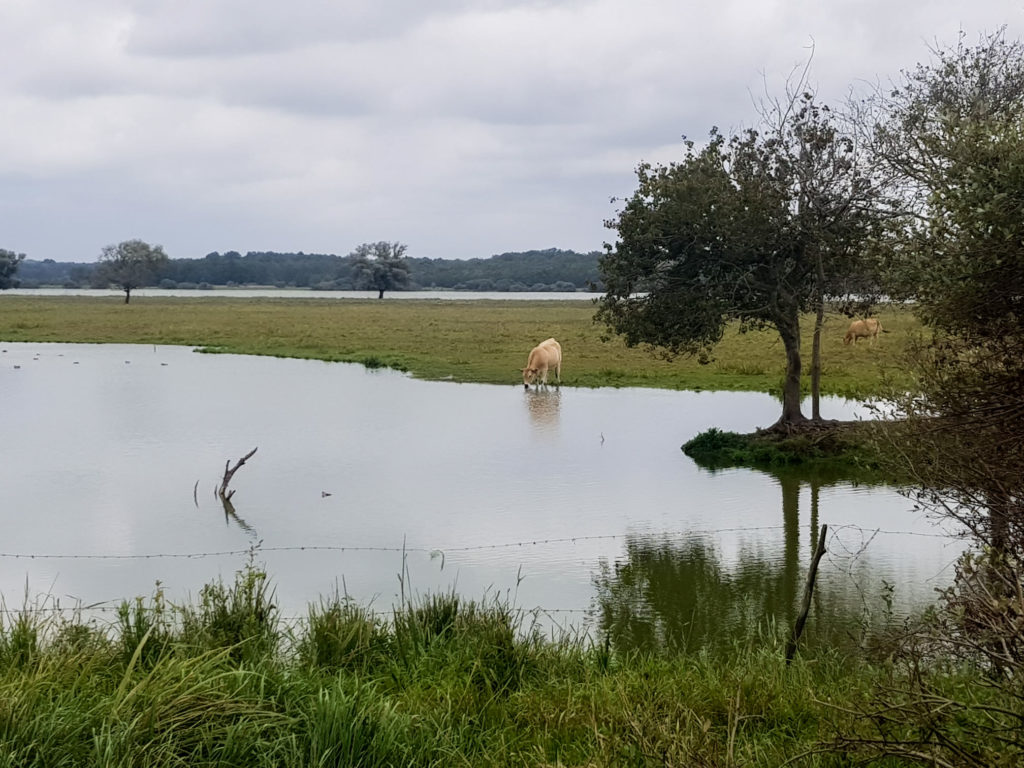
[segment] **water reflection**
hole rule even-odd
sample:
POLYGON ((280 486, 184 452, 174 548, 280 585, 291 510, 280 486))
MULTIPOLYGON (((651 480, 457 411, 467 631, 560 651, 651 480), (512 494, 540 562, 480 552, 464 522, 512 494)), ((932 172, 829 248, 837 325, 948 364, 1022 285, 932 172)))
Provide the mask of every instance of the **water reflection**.
MULTIPOLYGON (((679 451, 679 444, 711 426, 742 432, 777 418, 777 404, 769 395, 568 388, 525 392, 520 388, 418 381, 393 371, 368 372, 360 366, 232 355, 196 355, 186 348, 108 345, 5 344, 0 383, 8 408, 0 450, 0 522, 6 542, 0 556, 0 597, 47 590, 92 604, 148 593, 156 579, 181 600, 210 580, 237 569, 254 538, 264 543, 262 558, 287 615, 302 615, 307 604, 343 580, 354 600, 386 606, 399 589, 395 573, 407 552, 412 581, 423 592, 453 589, 470 598, 514 588, 518 605, 574 624, 593 603, 595 567, 619 561, 624 574, 652 568, 645 560, 692 563, 704 556, 706 593, 714 575, 761 612, 768 591, 779 588, 775 614, 788 621, 820 521, 829 523, 832 578, 818 578, 825 604, 845 581, 896 583, 901 604, 931 599, 957 553, 928 535, 931 526, 909 513, 909 503, 890 488, 812 485, 809 519, 807 483, 745 470, 703 471, 679 451), (241 446, 260 445, 260 471, 241 473, 237 506, 226 506, 197 491, 196 478, 223 464, 241 446), (678 552, 680 540, 700 539, 707 552, 678 552), (846 536, 856 562, 836 568, 846 536), (444 571, 426 555, 433 550, 447 553, 444 571), (266 408, 283 397, 288 407, 266 408)), ((673 606, 638 589, 637 615, 653 620, 673 606)), ((855 408, 840 401, 826 401, 836 417, 851 418, 855 408)), ((617 573, 609 564, 603 597, 626 588, 612 585, 617 573)))
MULTIPOLYGON (((780 557, 763 556, 759 546, 742 546, 731 568, 711 540, 695 537, 682 541, 646 536, 628 537, 623 556, 612 563, 602 559, 593 580, 596 591, 593 608, 599 632, 617 652, 633 649, 684 652, 728 647, 738 641, 758 641, 765 631, 784 634, 793 626, 805 576, 801 563, 800 532, 800 503, 802 486, 810 488, 809 551, 817 547, 820 492, 826 483, 815 477, 804 482, 791 472, 774 475, 781 494, 783 545, 780 557)), ((856 639, 867 630, 867 617, 878 614, 877 605, 885 601, 886 582, 855 584, 833 572, 834 578, 815 589, 812 618, 803 642, 838 644, 856 639), (874 589, 876 598, 867 597, 874 589)))
POLYGON ((532 426, 540 432, 544 433, 556 431, 559 424, 561 401, 561 389, 537 388, 523 391, 532 426))
POLYGON ((237 512, 230 498, 222 496, 220 498, 223 507, 225 518, 225 524, 229 526, 233 522, 252 539, 255 541, 258 537, 256 530, 237 514, 237 512))
POLYGON ((784 619, 792 609, 793 595, 787 576, 788 564, 779 565, 749 550, 742 553, 742 566, 732 572, 726 569, 713 544, 700 539, 677 542, 632 536, 626 543, 625 558, 611 565, 602 561, 594 580, 596 591, 595 604, 599 631, 617 652, 635 649, 647 651, 662 650, 691 652, 703 647, 727 645, 733 638, 754 636, 764 621, 771 618, 784 619))

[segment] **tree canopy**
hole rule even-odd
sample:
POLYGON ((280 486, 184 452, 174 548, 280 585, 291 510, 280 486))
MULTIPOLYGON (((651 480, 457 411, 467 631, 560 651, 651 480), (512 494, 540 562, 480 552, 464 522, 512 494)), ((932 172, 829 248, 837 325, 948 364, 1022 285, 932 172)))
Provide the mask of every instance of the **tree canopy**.
POLYGON ((125 293, 125 303, 129 303, 131 291, 136 288, 152 284, 158 272, 167 262, 168 258, 160 245, 152 246, 137 238, 104 247, 99 259, 98 272, 101 279, 121 287, 125 293))
POLYGON ((380 241, 375 243, 362 243, 350 255, 352 262, 352 270, 357 286, 377 290, 379 298, 383 298, 385 291, 404 287, 409 284, 409 266, 404 256, 408 246, 397 242, 380 241))
POLYGON ((703 147, 687 140, 683 160, 664 167, 643 163, 637 168, 638 188, 608 225, 619 234, 615 245, 608 245, 600 266, 606 289, 597 316, 630 345, 649 344, 671 354, 695 354, 706 360, 729 322, 738 321, 742 328, 772 326, 779 332, 787 357, 780 428, 804 421, 801 404, 800 316, 855 270, 862 241, 870 234, 876 216, 873 204, 876 190, 855 163, 857 144, 839 129, 830 111, 805 92, 791 97, 776 113, 777 121, 727 138, 714 129, 703 147))
POLYGON ((0 290, 15 287, 17 286, 18 282, 15 277, 19 267, 25 258, 25 254, 20 254, 4 249, 0 249, 0 290))
MULTIPOLYGON (((409 266, 409 290, 440 289, 479 291, 573 291, 591 288, 599 283, 598 262, 599 252, 582 253, 554 248, 499 254, 487 258, 455 259, 404 257, 409 266)), ((253 251, 242 254, 235 251, 219 252, 214 251, 200 258, 170 258, 157 276, 159 286, 170 288, 193 288, 228 285, 253 285, 283 288, 306 287, 322 290, 353 290, 352 257, 329 254, 293 252, 253 251)), ((95 262, 75 262, 25 259, 19 267, 18 276, 22 287, 58 286, 83 287, 94 284, 95 262)))
POLYGON ((923 485, 919 498, 932 508, 965 522, 985 542, 1024 555, 1024 380, 1024 46, 998 33, 982 38, 977 46, 959 45, 934 51, 934 62, 907 72, 899 85, 876 96, 878 111, 874 150, 903 188, 901 215, 892 232, 888 271, 893 294, 913 301, 917 312, 935 334, 916 349, 919 391, 897 398, 910 434, 901 453, 923 485))

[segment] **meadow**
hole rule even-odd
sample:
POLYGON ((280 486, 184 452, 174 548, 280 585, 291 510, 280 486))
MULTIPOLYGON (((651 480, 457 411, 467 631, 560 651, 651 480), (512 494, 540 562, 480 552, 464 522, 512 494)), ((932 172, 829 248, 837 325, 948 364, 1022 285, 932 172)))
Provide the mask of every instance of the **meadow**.
MULTIPOLYGON (((392 367, 423 379, 498 384, 521 383, 520 371, 533 344, 552 336, 563 344, 563 384, 582 387, 631 386, 694 390, 779 391, 786 359, 777 334, 768 330, 743 333, 731 326, 708 364, 688 358, 666 359, 650 349, 626 347, 619 338, 607 338, 606 329, 593 321, 593 301, 524 301, 272 299, 136 297, 127 306, 119 298, 0 296, 0 341, 30 342, 134 343, 187 345, 213 352, 267 355, 362 363, 370 367, 392 367)), ((878 394, 886 383, 907 384, 907 377, 900 357, 909 339, 922 331, 917 319, 906 310, 886 309, 878 314, 886 331, 875 344, 842 345, 848 319, 835 314, 827 319, 822 346, 822 393, 863 399, 878 394)), ((805 379, 809 373, 813 318, 804 318, 805 379)))

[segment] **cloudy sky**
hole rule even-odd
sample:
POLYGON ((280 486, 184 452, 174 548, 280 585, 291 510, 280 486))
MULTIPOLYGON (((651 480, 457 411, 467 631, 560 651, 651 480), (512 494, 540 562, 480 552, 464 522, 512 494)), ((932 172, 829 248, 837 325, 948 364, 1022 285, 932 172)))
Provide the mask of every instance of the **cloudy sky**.
POLYGON ((667 162, 680 156, 681 135, 700 138, 715 124, 729 132, 754 123, 757 96, 781 93, 786 77, 814 51, 812 77, 823 100, 837 102, 853 87, 889 79, 929 56, 928 45, 953 43, 962 29, 969 43, 1005 24, 1010 38, 1024 35, 1024 0, 307 0, 0 0, 0 246, 39 259, 94 261, 104 245, 135 237, 163 246, 173 258, 196 258, 212 251, 278 250, 346 254, 362 241, 395 240, 408 244, 411 257, 464 258, 551 247, 589 251, 613 236, 602 224, 615 210, 610 198, 631 193, 638 161, 667 162))

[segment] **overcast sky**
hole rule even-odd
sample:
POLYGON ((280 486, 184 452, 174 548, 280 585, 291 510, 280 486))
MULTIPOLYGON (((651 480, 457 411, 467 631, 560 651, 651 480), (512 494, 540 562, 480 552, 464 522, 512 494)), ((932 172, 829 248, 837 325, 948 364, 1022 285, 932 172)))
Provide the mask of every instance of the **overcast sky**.
POLYGON ((1024 31, 1024 0, 277 0, 0 0, 0 246, 39 259, 93 261, 104 245, 135 237, 163 246, 172 258, 198 258, 212 251, 272 250, 346 254, 362 241, 406 242, 409 256, 464 258, 551 247, 589 252, 615 236, 602 225, 615 211, 609 198, 632 193, 638 161, 668 162, 680 156, 681 135, 702 139, 713 124, 732 132, 755 122, 754 97, 781 93, 787 76, 813 52, 812 78, 822 99, 836 103, 853 87, 894 77, 929 56, 928 45, 954 43, 962 29, 969 43, 1005 24, 1012 39, 1024 31))

